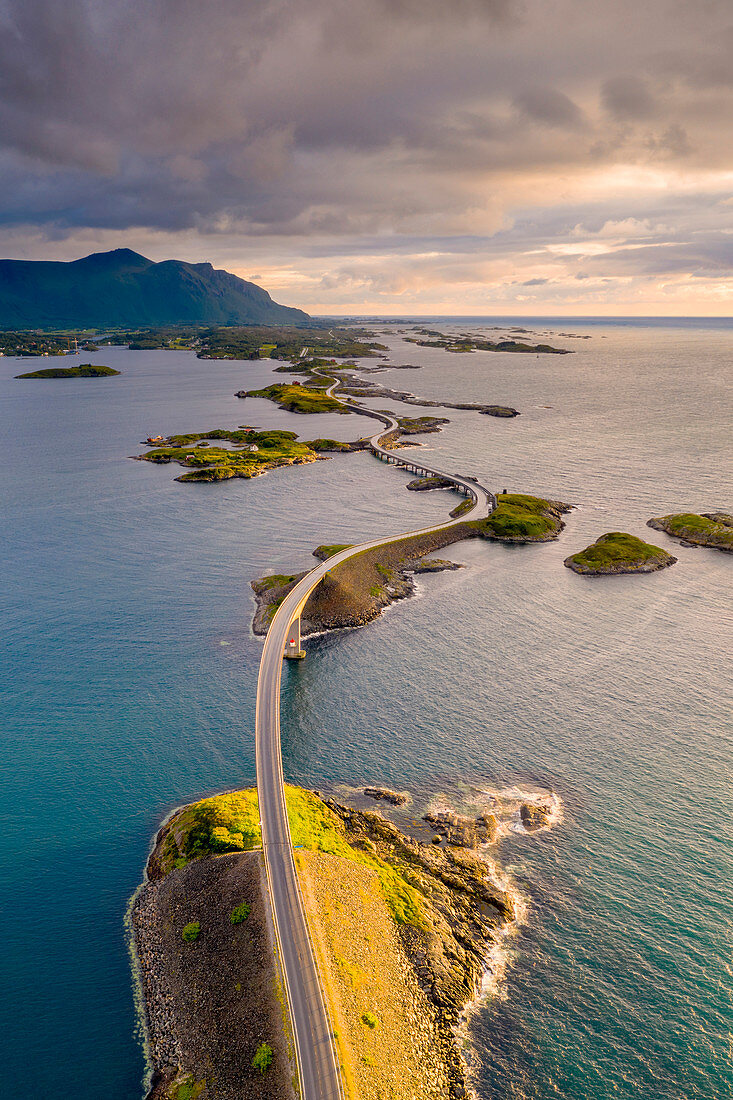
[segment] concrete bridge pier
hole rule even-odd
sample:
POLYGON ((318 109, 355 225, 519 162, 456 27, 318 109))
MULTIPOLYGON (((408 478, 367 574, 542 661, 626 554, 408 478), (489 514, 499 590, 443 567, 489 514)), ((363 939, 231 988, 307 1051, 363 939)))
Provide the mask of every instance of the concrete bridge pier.
POLYGON ((298 615, 293 621, 290 626, 288 640, 286 644, 283 656, 288 659, 305 659, 306 653, 302 646, 300 628, 300 616, 298 615))

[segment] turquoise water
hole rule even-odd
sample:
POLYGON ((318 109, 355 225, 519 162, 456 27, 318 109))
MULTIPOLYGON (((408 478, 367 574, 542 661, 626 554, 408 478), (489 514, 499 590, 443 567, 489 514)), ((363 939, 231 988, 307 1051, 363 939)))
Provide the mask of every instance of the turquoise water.
MULTIPOLYGON (((284 712, 285 771, 291 779, 315 785, 379 781, 412 787, 419 799, 475 800, 509 788, 556 790, 563 802, 562 823, 534 838, 511 832, 497 853, 529 908, 487 1002, 471 1019, 477 1093, 488 1098, 725 1098, 733 1095, 730 1055, 731 977, 730 712, 730 557, 713 551, 678 548, 643 525, 650 515, 731 506, 729 451, 731 327, 567 326, 559 328, 593 335, 564 357, 457 355, 406 345, 392 332, 395 362, 421 362, 423 370, 383 375, 386 383, 426 395, 512 403, 523 415, 510 422, 452 410, 445 432, 425 438, 425 455, 502 487, 558 497, 578 504, 559 543, 519 549, 474 542, 450 549, 464 570, 420 579, 418 598, 398 604, 369 628, 312 640, 307 661, 287 669, 284 712), (621 528, 672 548, 680 563, 658 575, 589 580, 564 570, 561 559, 607 530, 621 528)), ((0 359, 0 438, 5 461, 2 537, 3 844, 1 850, 4 1089, 11 1096, 139 1097, 142 1071, 123 926, 126 902, 138 882, 152 833, 172 806, 206 793, 253 782, 254 695, 260 643, 250 635, 250 579, 267 570, 305 568, 312 546, 409 528, 444 516, 449 495, 404 493, 405 474, 359 454, 243 482, 183 487, 172 480, 178 470, 128 461, 146 434, 247 422, 291 427, 305 437, 361 434, 351 417, 292 417, 261 401, 236 401, 233 391, 271 378, 267 364, 199 362, 187 353, 109 351, 95 358, 124 371, 120 378, 66 382, 18 382, 19 361, 0 359)))

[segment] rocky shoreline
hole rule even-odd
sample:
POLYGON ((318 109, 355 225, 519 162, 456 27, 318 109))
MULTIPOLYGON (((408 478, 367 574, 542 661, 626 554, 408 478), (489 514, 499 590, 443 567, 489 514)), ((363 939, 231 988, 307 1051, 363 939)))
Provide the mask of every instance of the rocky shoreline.
MULTIPOLYGON (((147 866, 146 879, 130 905, 133 946, 139 973, 152 1078, 147 1100, 177 1100, 182 1096, 213 1100, 293 1100, 291 1053, 283 995, 278 981, 261 851, 214 854, 202 847, 200 856, 166 863, 164 852, 192 807, 183 807, 161 828, 147 866), (251 1066, 254 1052, 263 1040, 273 1049, 273 1064, 263 1077, 251 1066), (193 920, 200 923, 194 942, 187 942, 182 932, 193 920), (246 901, 247 918, 235 925, 231 914, 246 901)), ((345 891, 351 882, 382 867, 412 899, 413 915, 405 919, 387 918, 389 945, 373 942, 367 948, 400 976, 400 991, 395 991, 396 1010, 409 1017, 410 1027, 397 1036, 380 1035, 379 1043, 404 1042, 417 1059, 424 1078, 422 1095, 431 1100, 464 1100, 470 1093, 458 1030, 462 1012, 479 991, 489 949, 516 914, 513 899, 494 878, 490 864, 470 849, 495 839, 490 814, 473 821, 451 815, 433 815, 429 823, 436 833, 432 842, 413 839, 376 811, 354 809, 301 791, 327 815, 342 844, 335 867, 328 843, 322 852, 317 843, 305 843, 309 875, 335 872, 345 891)), ((410 796, 384 788, 369 788, 372 797, 400 807, 410 796)), ((318 900, 309 902, 309 917, 322 931, 324 915, 318 900)), ((380 1006, 382 1020, 391 1019, 386 1005, 380 1006)), ((384 1068, 399 1077, 400 1065, 384 1068)), ((365 894, 363 882, 352 902, 365 894)))
MULTIPOLYGON (((146 879, 132 902, 130 916, 144 1011, 144 1022, 152 1074, 146 1100, 178 1100, 178 1096, 239 1100, 295 1100, 287 1039, 284 1031, 261 853, 249 852, 194 862, 163 878, 154 852, 150 859, 146 879), (256 1050, 261 1041, 267 1041, 273 1051, 273 1065, 263 1078, 251 1064, 256 1050), (231 912, 244 900, 252 909, 242 924, 232 925, 231 912), (181 931, 192 920, 200 922, 201 930, 195 942, 185 943, 181 931)), ((157 852, 167 827, 158 834, 157 852)))
POLYGON ((655 530, 664 532, 670 536, 680 539, 682 545, 689 547, 706 547, 733 553, 733 514, 720 511, 718 512, 694 514, 690 513, 673 514, 648 520, 646 525, 655 530))
MULTIPOLYGON (((379 616, 383 610, 397 600, 412 596, 416 590, 414 575, 461 568, 458 564, 429 556, 440 549, 469 538, 480 538, 512 544, 522 544, 555 540, 564 527, 562 515, 570 511, 571 505, 522 495, 501 494, 498 508, 487 519, 457 524, 424 534, 404 537, 355 555, 337 566, 323 580, 311 595, 301 616, 301 635, 307 635, 337 629, 364 625, 379 616)), ((306 574, 307 570, 294 575, 265 576, 251 582, 256 604, 252 627, 256 635, 266 634, 275 612, 288 593, 306 574)), ((346 546, 335 545, 330 547, 320 547, 313 553, 322 561, 346 546)), ((467 504, 463 501, 450 515, 458 513, 467 504)), ((436 488, 435 484, 427 484, 426 489, 436 488)))

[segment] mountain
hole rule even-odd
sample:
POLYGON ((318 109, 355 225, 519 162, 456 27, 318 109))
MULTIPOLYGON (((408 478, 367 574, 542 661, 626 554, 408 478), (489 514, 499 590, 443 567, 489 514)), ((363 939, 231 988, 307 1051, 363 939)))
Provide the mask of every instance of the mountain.
POLYGON ((127 248, 93 254, 72 262, 0 260, 0 329, 133 327, 182 323, 233 324, 297 324, 310 319, 304 311, 276 304, 265 290, 226 271, 214 269, 210 263, 193 264, 177 260, 154 262, 127 248))

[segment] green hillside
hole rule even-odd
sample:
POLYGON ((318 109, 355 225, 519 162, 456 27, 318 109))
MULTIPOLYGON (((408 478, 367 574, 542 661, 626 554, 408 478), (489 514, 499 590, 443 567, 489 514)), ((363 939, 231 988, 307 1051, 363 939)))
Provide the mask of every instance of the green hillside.
POLYGON ((191 323, 224 324, 298 324, 309 319, 303 311, 277 304, 264 289, 207 263, 193 264, 173 259, 157 263, 127 249, 119 249, 105 253, 96 253, 73 262, 0 260, 0 329, 95 328, 191 323))

